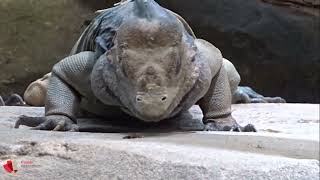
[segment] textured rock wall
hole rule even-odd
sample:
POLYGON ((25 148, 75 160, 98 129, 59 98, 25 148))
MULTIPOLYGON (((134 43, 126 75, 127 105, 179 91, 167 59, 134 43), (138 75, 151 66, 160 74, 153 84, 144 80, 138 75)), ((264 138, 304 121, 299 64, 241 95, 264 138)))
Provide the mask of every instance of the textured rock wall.
MULTIPOLYGON (((258 91, 268 96, 282 96, 290 102, 320 102, 320 57, 319 53, 320 45, 320 1, 306 0, 219 0, 204 0, 200 1, 192 0, 156 0, 162 5, 181 14, 190 24, 198 37, 208 40, 218 47, 223 53, 225 57, 231 60, 236 66, 242 77, 242 84, 251 86, 258 91)), ((112 6, 117 0, 108 1, 102 0, 94 0, 90 1, 82 0, 59 0, 55 1, 43 0, 39 1, 31 0, 1 0, 0 5, 0 93, 22 92, 29 82, 47 72, 55 62, 67 55, 83 28, 82 24, 94 10, 112 6)))
POLYGON ((17 92, 21 93, 31 81, 42 76, 42 75, 50 70, 53 64, 68 54, 82 30, 82 24, 92 11, 90 8, 83 5, 76 0, 57 0, 53 1, 47 0, 1 0, 0 3, 0 94, 5 94, 13 92, 17 92))
POLYGON ((271 96, 279 95, 292 102, 320 102, 319 88, 320 80, 320 57, 319 53, 320 45, 320 17, 319 0, 315 1, 303 1, 304 3, 299 3, 299 0, 286 1, 282 0, 217 0, 187 1, 195 3, 187 3, 183 0, 176 0, 172 1, 160 0, 161 4, 181 14, 191 25, 197 36, 208 40, 213 43, 222 51, 223 55, 234 63, 242 76, 242 84, 252 86, 260 92, 266 95, 271 96), (311 2, 315 3, 310 5, 311 2))

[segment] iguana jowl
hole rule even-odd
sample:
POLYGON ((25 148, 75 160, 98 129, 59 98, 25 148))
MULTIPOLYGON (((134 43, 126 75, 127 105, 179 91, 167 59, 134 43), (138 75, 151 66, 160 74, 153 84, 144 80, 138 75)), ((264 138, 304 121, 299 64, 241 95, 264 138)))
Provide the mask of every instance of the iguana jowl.
MULTIPOLYGON (((258 97, 257 101, 283 101, 279 98, 273 99, 264 98, 257 95, 250 96, 253 92, 249 90, 242 92, 238 87, 240 77, 232 63, 222 57, 221 52, 207 41, 195 38, 191 29, 181 17, 170 11, 160 6, 154 0, 135 0, 104 11, 88 26, 74 47, 70 56, 57 63, 53 68, 48 86, 46 95, 45 108, 46 114, 41 124, 33 129, 48 130, 75 131, 79 129, 76 124, 77 115, 83 111, 100 116, 110 117, 124 112, 129 116, 134 117, 146 122, 156 122, 173 117, 184 111, 188 110, 192 105, 198 104, 203 112, 204 116, 205 130, 215 130, 256 131, 253 126, 240 127, 231 115, 231 105, 232 99, 243 99, 247 101, 252 101, 251 97, 258 97)), ((18 123, 28 125, 28 121, 21 118, 18 123)), ((31 97, 30 88, 26 95, 31 97)))

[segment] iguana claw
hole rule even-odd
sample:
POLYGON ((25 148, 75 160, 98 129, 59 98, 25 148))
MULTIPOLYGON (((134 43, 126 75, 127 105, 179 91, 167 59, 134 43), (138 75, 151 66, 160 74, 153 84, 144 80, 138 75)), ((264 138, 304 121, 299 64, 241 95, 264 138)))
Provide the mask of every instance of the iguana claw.
POLYGON ((233 103, 286 103, 285 99, 284 99, 280 97, 265 97, 259 94, 249 87, 239 86, 233 96, 233 103))
POLYGON ((257 132, 256 128, 251 124, 247 124, 246 126, 242 127, 238 124, 236 122, 233 124, 227 123, 208 122, 205 126, 204 131, 225 131, 242 132, 257 132))
POLYGON ((5 105, 4 101, 0 95, 0 106, 4 106, 5 105))
POLYGON ((71 120, 68 117, 60 115, 50 115, 52 116, 40 117, 36 117, 20 116, 15 125, 15 128, 19 128, 20 125, 25 125, 31 127, 32 130, 43 130, 62 131, 75 131, 73 132, 79 131, 79 127, 71 120))

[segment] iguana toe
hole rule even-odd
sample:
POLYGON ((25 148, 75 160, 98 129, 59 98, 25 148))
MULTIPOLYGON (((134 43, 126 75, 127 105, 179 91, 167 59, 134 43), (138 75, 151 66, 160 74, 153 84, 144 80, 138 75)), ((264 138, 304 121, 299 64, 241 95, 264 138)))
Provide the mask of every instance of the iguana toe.
POLYGON ((210 122, 205 125, 204 131, 230 131, 241 132, 241 127, 237 124, 229 125, 231 124, 218 123, 214 122, 210 122))
POLYGON ((61 115, 52 115, 50 116, 43 117, 40 119, 39 117, 38 119, 30 117, 25 117, 27 116, 22 117, 16 122, 16 126, 14 127, 18 128, 20 124, 21 125, 24 125, 32 127, 31 129, 34 130, 43 130, 62 131, 79 131, 79 129, 78 127, 72 120, 65 116, 61 115))
POLYGON ((265 100, 269 103, 286 103, 286 100, 280 97, 264 97, 265 100))
POLYGON ((39 125, 44 122, 45 122, 45 117, 31 117, 22 115, 22 116, 19 117, 15 124, 14 128, 19 128, 20 125, 24 125, 30 127, 35 127, 39 125))
POLYGON ((71 125, 71 126, 70 130, 67 131, 71 132, 79 132, 79 126, 75 124, 71 125))
POLYGON ((280 97, 265 97, 259 94, 249 87, 245 87, 241 86, 240 88, 239 86, 233 96, 233 103, 286 103, 285 99, 284 99, 280 97))
POLYGON ((42 123, 35 127, 29 128, 32 130, 50 130, 49 126, 51 123, 51 122, 46 120, 46 121, 42 123))
POLYGON ((0 97, 0 106, 4 106, 5 104, 1 96, 0 97))
POLYGON ((245 132, 257 132, 257 130, 254 125, 250 124, 245 125, 247 126, 242 127, 242 131, 245 132))
POLYGON ((63 120, 61 121, 58 122, 58 123, 52 131, 63 131, 78 132, 79 130, 79 126, 75 124, 68 123, 67 121, 63 120))
POLYGON ((221 123, 215 122, 207 122, 205 126, 204 131, 225 131, 242 132, 257 132, 256 128, 251 124, 245 125, 247 126, 242 127, 238 124, 235 121, 233 124, 220 122, 221 123))

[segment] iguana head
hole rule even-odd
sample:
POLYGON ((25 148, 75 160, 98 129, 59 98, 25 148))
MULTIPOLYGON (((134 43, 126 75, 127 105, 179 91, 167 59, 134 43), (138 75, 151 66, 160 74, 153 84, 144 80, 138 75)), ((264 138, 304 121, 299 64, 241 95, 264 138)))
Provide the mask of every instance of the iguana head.
MULTIPOLYGON (((114 41, 114 46, 107 54, 107 60, 110 66, 115 67, 115 75, 118 81, 116 87, 110 87, 116 95, 126 106, 128 112, 142 120, 153 122, 168 118, 179 104, 183 98, 190 90, 193 86, 198 76, 197 69, 193 62, 196 53, 196 49, 193 44, 193 39, 185 30, 181 22, 173 15, 169 13, 152 0, 136 0, 134 4, 134 11, 130 16, 125 18, 121 26, 117 31, 114 41)), ((104 79, 110 79, 108 76, 104 79)))

